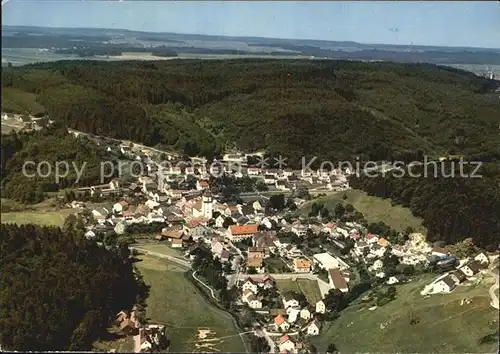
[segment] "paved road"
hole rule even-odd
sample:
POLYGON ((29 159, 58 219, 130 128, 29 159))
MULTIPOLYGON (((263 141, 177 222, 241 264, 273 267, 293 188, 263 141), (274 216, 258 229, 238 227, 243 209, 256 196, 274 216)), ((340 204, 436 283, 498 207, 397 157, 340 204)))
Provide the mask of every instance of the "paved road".
POLYGON ((266 340, 270 348, 270 349, 269 353, 272 354, 276 352, 276 348, 275 343, 269 335, 267 331, 264 329, 262 330, 257 330, 255 331, 255 335, 259 337, 264 337, 266 340))
POLYGON ((175 257, 156 252, 154 252, 138 247, 130 246, 129 249, 134 249, 147 255, 150 255, 165 259, 167 259, 184 267, 191 269, 191 264, 189 261, 180 259, 175 257))
POLYGON ((196 271, 192 273, 193 278, 203 285, 205 287, 211 292, 211 295, 213 299, 217 300, 213 289, 202 281, 202 280, 195 276, 197 271, 196 271))

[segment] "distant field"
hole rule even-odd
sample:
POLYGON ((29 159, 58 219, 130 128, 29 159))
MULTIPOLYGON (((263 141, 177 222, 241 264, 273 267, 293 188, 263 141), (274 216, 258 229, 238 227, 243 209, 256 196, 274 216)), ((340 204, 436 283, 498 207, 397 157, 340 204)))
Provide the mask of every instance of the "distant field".
POLYGON ((40 113, 45 113, 45 108, 41 104, 36 101, 36 95, 28 92, 13 88, 7 88, 2 88, 1 102, 2 106, 2 110, 8 112, 28 114, 34 115, 40 113))
POLYGON ((78 58, 74 55, 66 55, 56 54, 52 52, 48 52, 40 51, 35 48, 2 48, 2 66, 9 62, 16 66, 29 64, 39 62, 43 62, 52 61, 73 59, 78 58))
POLYGON ((212 306, 184 276, 182 269, 163 260, 148 256, 141 256, 142 261, 136 264, 147 284, 151 285, 150 293, 147 303, 147 316, 154 322, 166 325, 171 341, 171 352, 245 352, 245 346, 241 339, 230 315, 212 306))
POLYGON ((359 211, 364 214, 365 218, 371 222, 383 221, 388 225, 397 230, 402 231, 409 226, 416 231, 425 233, 426 229, 422 225, 422 219, 413 216, 409 209, 398 205, 392 206, 390 199, 386 199, 370 196, 364 192, 359 190, 347 190, 345 192, 347 199, 342 199, 344 192, 341 192, 324 197, 317 198, 303 205, 300 210, 301 214, 306 215, 310 212, 313 201, 322 203, 332 211, 338 203, 351 204, 359 211))
POLYGON ((294 281, 291 279, 276 279, 276 283, 279 290, 284 291, 289 291, 298 292, 304 294, 307 300, 311 305, 315 305, 317 301, 321 300, 321 293, 317 281, 306 279, 298 279, 294 281))
POLYGON ((47 212, 41 211, 27 211, 13 212, 1 213, 1 223, 12 223, 20 225, 23 224, 34 224, 52 226, 62 226, 66 217, 76 211, 73 209, 62 209, 58 211, 51 211, 47 212))
POLYGON ((498 312, 489 305, 488 287, 492 284, 481 284, 474 287, 459 287, 450 294, 436 295, 426 299, 419 294, 420 290, 433 278, 424 276, 424 279, 397 287, 397 298, 392 302, 371 312, 359 304, 346 309, 337 320, 325 327, 319 336, 312 340, 320 352, 325 351, 329 343, 334 343, 340 352, 416 352, 429 353, 433 352, 450 353, 494 352, 496 344, 479 344, 480 338, 494 332, 498 327, 498 312), (473 299, 470 304, 459 305, 464 298, 473 299), (410 325, 411 317, 418 319, 418 324, 410 325))

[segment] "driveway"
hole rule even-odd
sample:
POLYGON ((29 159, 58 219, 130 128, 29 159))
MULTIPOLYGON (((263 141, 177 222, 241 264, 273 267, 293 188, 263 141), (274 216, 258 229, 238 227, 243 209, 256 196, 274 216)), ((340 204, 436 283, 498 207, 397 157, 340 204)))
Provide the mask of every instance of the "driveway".
POLYGON ((190 269, 191 268, 191 264, 189 261, 180 259, 175 257, 151 251, 138 247, 133 246, 129 246, 129 249, 132 250, 134 249, 147 255, 151 255, 160 258, 166 259, 177 264, 190 269))

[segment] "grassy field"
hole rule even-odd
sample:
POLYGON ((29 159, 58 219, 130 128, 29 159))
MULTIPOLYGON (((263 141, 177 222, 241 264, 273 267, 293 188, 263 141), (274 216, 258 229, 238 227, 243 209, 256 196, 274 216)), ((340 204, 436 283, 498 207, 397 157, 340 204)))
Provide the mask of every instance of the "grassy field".
POLYGON ((169 243, 165 242, 160 242, 162 243, 140 243, 134 244, 134 246, 149 251, 159 253, 161 254, 184 259, 183 254, 183 252, 177 249, 174 249, 170 247, 169 243))
POLYGON ((361 304, 353 305, 344 311, 338 319, 323 329, 321 334, 313 340, 319 351, 325 351, 329 343, 334 343, 341 352, 436 352, 449 353, 494 352, 495 344, 479 344, 479 339, 495 331, 498 327, 498 312, 489 305, 488 287, 492 284, 488 281, 473 287, 458 287, 450 294, 434 295, 426 299, 419 293, 425 284, 430 283, 431 277, 424 277, 423 279, 404 285, 397 286, 397 298, 388 304, 371 312, 361 304), (460 304, 463 298, 472 299, 470 304, 460 304), (410 325, 411 317, 418 319, 418 324, 410 325))
POLYGON ((76 210, 69 208, 56 210, 52 199, 47 199, 40 203, 31 205, 26 205, 7 199, 3 198, 1 199, 2 211, 0 215, 2 223, 29 224, 35 224, 53 226, 62 226, 67 216, 76 212, 76 210))
POLYGON ((279 290, 284 291, 289 291, 298 292, 304 294, 307 300, 311 305, 315 305, 317 301, 321 300, 321 293, 317 281, 306 279, 297 279, 295 282, 291 279, 276 279, 276 283, 279 290))
POLYGON ((151 285, 150 293, 147 303, 147 315, 152 323, 159 323, 167 325, 171 343, 170 352, 245 352, 245 346, 230 315, 212 306, 185 277, 182 269, 163 260, 148 256, 141 256, 142 261, 136 263, 147 284, 151 285))
POLYGON ((418 232, 426 233, 425 228, 421 225, 422 219, 413 216, 410 210, 401 206, 392 206, 390 199, 384 199, 367 195, 365 192, 358 190, 347 190, 347 191, 318 198, 303 205, 300 210, 302 215, 306 215, 310 212, 313 201, 322 203, 332 211, 338 203, 351 204, 359 211, 364 214, 365 218, 371 222, 383 221, 388 225, 397 230, 402 231, 409 226, 418 232), (347 199, 342 198, 345 192, 347 199))
POLYGON ((34 115, 38 113, 45 113, 45 108, 41 104, 36 101, 36 95, 34 94, 23 91, 13 88, 3 88, 2 93, 1 101, 2 105, 2 110, 8 112, 13 112, 17 113, 30 114, 34 115))
POLYGON ((62 209, 58 211, 50 211, 46 212, 42 211, 29 211, 13 212, 1 213, 1 223, 14 223, 19 225, 24 224, 34 224, 52 226, 62 226, 66 217, 76 211, 73 209, 62 209))

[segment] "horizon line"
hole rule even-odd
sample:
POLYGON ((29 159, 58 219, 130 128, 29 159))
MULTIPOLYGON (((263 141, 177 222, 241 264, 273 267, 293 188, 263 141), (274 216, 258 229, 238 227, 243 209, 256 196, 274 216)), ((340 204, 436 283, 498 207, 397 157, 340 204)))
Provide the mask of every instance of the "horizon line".
POLYGON ((500 47, 485 47, 463 46, 431 45, 413 44, 370 43, 345 40, 308 39, 296 38, 283 38, 277 37, 255 36, 249 35, 241 36, 210 34, 188 33, 177 32, 149 31, 118 28, 90 27, 72 27, 50 26, 22 25, 2 25, 2 29, 7 27, 34 28, 59 29, 86 30, 99 30, 122 31, 141 33, 184 35, 215 37, 220 37, 240 39, 256 39, 281 40, 304 41, 315 41, 329 43, 335 42, 338 43, 351 43, 359 45, 384 45, 398 47, 417 47, 440 48, 448 48, 461 49, 459 48, 490 50, 500 50, 500 47))

